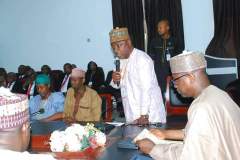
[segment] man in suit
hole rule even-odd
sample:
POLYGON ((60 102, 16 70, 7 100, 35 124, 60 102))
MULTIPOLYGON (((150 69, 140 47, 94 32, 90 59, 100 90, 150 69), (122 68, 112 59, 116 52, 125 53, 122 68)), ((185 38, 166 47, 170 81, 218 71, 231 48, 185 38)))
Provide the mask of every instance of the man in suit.
POLYGON ((69 63, 65 63, 63 69, 64 69, 64 73, 61 85, 60 90, 65 96, 67 91, 71 86, 70 77, 70 75, 72 71, 72 65, 69 63))
POLYGON ((22 84, 23 85, 25 83, 26 79, 26 74, 25 76, 26 72, 26 66, 24 65, 19 65, 18 70, 17 76, 17 80, 19 80, 22 84))
POLYGON ((24 94, 27 94, 29 98, 31 98, 36 95, 38 94, 35 82, 36 76, 37 75, 35 71, 33 70, 35 69, 30 68, 32 69, 29 69, 26 73, 26 78, 25 82, 23 86, 24 92, 24 94))
POLYGON ((23 87, 22 83, 18 80, 17 79, 17 74, 13 72, 9 72, 7 75, 7 88, 9 88, 11 92, 16 93, 24 93, 23 87))
POLYGON ((121 91, 120 88, 115 88, 115 85, 113 85, 114 83, 112 79, 113 71, 109 71, 106 78, 105 82, 105 86, 104 91, 105 93, 109 93, 116 99, 117 107, 117 111, 119 112, 119 116, 122 117, 124 117, 124 113, 122 101, 121 95, 121 91))
POLYGON ((4 76, 2 75, 0 75, 0 87, 6 87, 6 80, 4 76))
POLYGON ((99 92, 104 85, 105 76, 102 68, 98 66, 97 65, 95 62, 92 61, 88 63, 88 69, 86 73, 86 80, 85 84, 99 93, 99 92))

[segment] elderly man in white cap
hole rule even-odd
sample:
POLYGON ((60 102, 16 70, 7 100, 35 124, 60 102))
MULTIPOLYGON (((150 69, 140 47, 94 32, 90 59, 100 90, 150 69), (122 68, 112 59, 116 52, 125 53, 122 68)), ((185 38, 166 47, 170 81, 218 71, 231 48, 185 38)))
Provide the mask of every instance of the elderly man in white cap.
POLYGON ((143 152, 151 155, 154 159, 189 160, 234 160, 239 159, 240 155, 239 149, 240 147, 240 110, 236 103, 231 99, 227 93, 210 84, 205 70, 206 66, 206 62, 203 54, 192 52, 186 53, 173 57, 170 61, 171 70, 173 74, 173 82, 178 92, 185 97, 194 97, 194 100, 191 105, 188 112, 188 122, 184 130, 150 130, 154 135, 161 139, 167 139, 184 140, 183 144, 156 145, 147 139, 142 140, 137 143, 143 152))
POLYGON ((16 160, 38 160, 42 159, 46 160, 55 159, 49 155, 34 154, 30 154, 27 152, 23 152, 27 150, 29 144, 30 134, 29 114, 28 99, 26 95, 15 94, 11 93, 9 89, 6 89, 2 87, 0 89, 0 151, 1 159, 16 160))
POLYGON ((67 122, 82 121, 100 121, 101 113, 101 107, 102 101, 100 97, 97 93, 97 92, 90 88, 85 85, 84 86, 85 78, 85 72, 82 70, 78 68, 74 68, 72 71, 71 76, 71 85, 72 87, 68 89, 64 107, 64 112, 63 116, 64 118, 67 122))
POLYGON ((112 78, 115 83, 120 81, 120 85, 122 100, 127 124, 128 123, 140 124, 157 123, 166 123, 166 114, 161 92, 160 88, 158 84, 154 69, 153 61, 146 53, 133 47, 131 40, 129 36, 127 28, 115 28, 110 33, 110 39, 112 48, 116 55, 121 60, 120 67, 120 72, 114 72, 112 78))

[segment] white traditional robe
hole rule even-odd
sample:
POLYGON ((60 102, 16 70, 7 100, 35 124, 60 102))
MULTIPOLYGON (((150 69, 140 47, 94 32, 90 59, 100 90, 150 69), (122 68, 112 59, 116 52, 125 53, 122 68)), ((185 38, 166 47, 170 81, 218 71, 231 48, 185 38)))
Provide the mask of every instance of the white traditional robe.
POLYGON ((193 102, 190 107, 188 113, 188 122, 185 128, 185 136, 183 145, 179 144, 165 145, 156 145, 149 154, 155 159, 166 160, 232 160, 236 160, 240 159, 240 109, 234 101, 229 97, 227 93, 221 90, 214 86, 211 85, 205 89, 193 102))
POLYGON ((121 66, 120 64, 121 72, 121 80, 120 84, 122 99, 126 121, 128 123, 130 123, 137 119, 142 115, 149 115, 149 121, 152 123, 159 122, 166 123, 166 114, 164 106, 160 88, 157 81, 152 60, 146 53, 142 51, 134 48, 130 56, 127 60, 121 60, 121 66))

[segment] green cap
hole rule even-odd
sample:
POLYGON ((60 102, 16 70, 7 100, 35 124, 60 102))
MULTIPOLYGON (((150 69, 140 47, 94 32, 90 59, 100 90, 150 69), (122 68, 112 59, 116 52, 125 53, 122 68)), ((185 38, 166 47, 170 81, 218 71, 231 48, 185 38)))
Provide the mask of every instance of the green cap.
POLYGON ((38 75, 35 82, 36 82, 36 85, 45 85, 43 84, 48 85, 50 84, 50 80, 49 76, 48 76, 44 74, 39 74, 41 75, 38 75))

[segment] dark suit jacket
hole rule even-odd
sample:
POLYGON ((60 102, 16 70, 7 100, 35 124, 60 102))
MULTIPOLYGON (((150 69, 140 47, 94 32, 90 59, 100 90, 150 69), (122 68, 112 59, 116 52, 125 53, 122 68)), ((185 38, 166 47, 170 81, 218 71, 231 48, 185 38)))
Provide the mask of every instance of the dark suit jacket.
POLYGON ((97 67, 97 69, 95 73, 95 74, 92 75, 91 71, 89 69, 86 73, 86 79, 85 84, 88 85, 89 85, 89 82, 92 82, 92 86, 91 88, 97 91, 99 91, 100 87, 101 86, 105 84, 105 76, 102 68, 101 67, 97 67))
MULTIPOLYGON (((59 92, 61 89, 61 84, 63 83, 64 79, 64 78, 66 74, 62 74, 61 78, 62 76, 61 81, 59 88, 59 92)), ((67 89, 71 88, 71 80, 69 79, 67 87, 67 89)), ((70 75, 69 74, 69 76, 70 76, 70 75)))
POLYGON ((23 86, 21 81, 17 80, 16 79, 15 83, 12 88, 11 92, 16 93, 24 94, 25 91, 23 90, 23 86))
POLYGON ((171 74, 170 72, 170 68, 169 63, 167 60, 167 54, 170 54, 171 58, 172 57, 178 54, 180 52, 176 50, 175 45, 175 39, 172 37, 171 37, 165 41, 158 35, 156 38, 151 41, 149 50, 149 54, 152 59, 153 59, 154 63, 155 72, 157 77, 158 83, 161 88, 162 92, 165 92, 166 88, 166 83, 167 76, 171 74))

